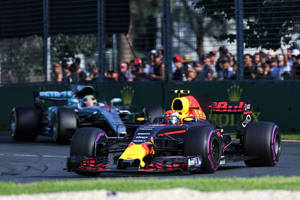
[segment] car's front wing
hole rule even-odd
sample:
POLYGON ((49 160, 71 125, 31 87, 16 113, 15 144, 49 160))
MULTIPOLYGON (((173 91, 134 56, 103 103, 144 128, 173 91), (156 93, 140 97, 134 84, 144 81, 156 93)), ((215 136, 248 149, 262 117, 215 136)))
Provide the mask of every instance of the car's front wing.
POLYGON ((176 156, 162 157, 158 157, 152 160, 152 162, 148 164, 143 168, 139 167, 118 168, 116 164, 111 164, 106 156, 94 156, 89 157, 83 156, 70 156, 67 161, 67 170, 70 171, 94 172, 96 173, 103 172, 142 172, 140 173, 147 172, 152 172, 157 173, 166 172, 183 171, 197 167, 201 166, 201 157, 190 157, 176 156))

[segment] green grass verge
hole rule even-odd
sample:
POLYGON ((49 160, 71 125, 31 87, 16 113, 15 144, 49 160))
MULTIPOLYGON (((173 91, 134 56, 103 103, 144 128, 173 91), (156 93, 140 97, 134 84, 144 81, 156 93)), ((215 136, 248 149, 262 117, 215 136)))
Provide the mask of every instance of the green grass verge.
POLYGON ((284 140, 300 140, 300 133, 281 133, 281 138, 284 140))
POLYGON ((176 188, 187 188, 195 190, 206 191, 236 190, 270 190, 268 189, 277 190, 300 190, 300 177, 264 177, 260 178, 178 178, 170 179, 148 178, 144 178, 138 179, 134 178, 118 179, 103 179, 83 180, 61 181, 49 181, 23 184, 10 182, 8 183, 0 183, 0 195, 15 194, 49 193, 53 192, 72 191, 97 190, 102 190, 126 192, 131 192, 143 190, 156 190, 176 188))
MULTIPOLYGON (((300 133, 280 133, 282 141, 283 140, 299 140, 300 143, 300 133)), ((231 135, 232 140, 233 139, 236 139, 236 135, 231 135)))

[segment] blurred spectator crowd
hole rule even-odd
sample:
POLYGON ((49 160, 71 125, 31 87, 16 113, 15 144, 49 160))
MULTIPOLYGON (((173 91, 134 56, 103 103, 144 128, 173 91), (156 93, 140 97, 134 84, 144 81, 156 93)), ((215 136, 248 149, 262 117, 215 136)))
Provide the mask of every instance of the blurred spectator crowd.
MULTIPOLYGON (((237 79, 237 71, 238 69, 235 56, 223 45, 216 51, 212 51, 205 55, 199 60, 192 60, 190 54, 180 55, 175 55, 172 59, 171 68, 172 72, 171 76, 173 81, 197 81, 228 80, 233 80, 237 79)), ((300 50, 297 48, 290 48, 285 50, 281 47, 281 53, 277 54, 272 50, 267 53, 263 51, 244 55, 244 80, 293 80, 300 79, 300 50)), ((165 74, 164 53, 161 48, 160 50, 151 50, 148 55, 148 58, 143 59, 139 58, 135 58, 128 63, 120 61, 118 71, 108 71, 104 72, 104 81, 120 82, 143 81, 155 81, 164 80, 165 74)), ((99 79, 98 68, 93 60, 90 60, 85 70, 80 67, 80 59, 76 58, 74 62, 70 61, 64 61, 60 64, 53 65, 52 81, 61 82, 87 82, 85 81, 95 82, 99 79)))

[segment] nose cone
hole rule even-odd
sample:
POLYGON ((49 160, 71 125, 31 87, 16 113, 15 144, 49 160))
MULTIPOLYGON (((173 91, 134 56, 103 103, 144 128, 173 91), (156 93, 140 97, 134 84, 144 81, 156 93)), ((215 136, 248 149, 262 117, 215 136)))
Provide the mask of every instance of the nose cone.
POLYGON ((127 160, 128 161, 137 160, 137 158, 140 162, 140 167, 144 167, 145 166, 145 162, 143 160, 144 157, 151 153, 152 155, 153 153, 152 143, 148 142, 140 144, 138 144, 130 143, 129 146, 128 146, 120 157, 119 159, 121 159, 125 161, 127 160))

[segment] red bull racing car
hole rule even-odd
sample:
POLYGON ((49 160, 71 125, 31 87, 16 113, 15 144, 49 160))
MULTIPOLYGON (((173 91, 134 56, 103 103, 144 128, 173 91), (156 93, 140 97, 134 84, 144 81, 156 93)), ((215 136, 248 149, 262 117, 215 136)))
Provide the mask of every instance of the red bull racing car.
POLYGON ((141 124, 132 134, 128 134, 124 137, 109 137, 102 129, 89 127, 78 129, 74 135, 71 142, 70 156, 67 161, 67 170, 83 175, 98 175, 103 172, 165 172, 178 171, 207 172, 211 173, 217 170, 219 166, 225 165, 227 163, 237 161, 244 161, 247 166, 273 166, 277 164, 279 160, 281 149, 281 141, 278 126, 272 122, 252 122, 251 112, 251 105, 245 102, 212 102, 209 106, 210 113, 239 113, 244 116, 234 133, 225 133, 222 128, 212 124, 207 118, 196 99, 190 95, 188 90, 174 90, 173 93, 179 94, 172 102, 171 109, 163 114, 155 107, 148 111, 146 117, 154 119, 151 123, 141 124), (232 134, 236 135, 235 140, 232 140, 232 134))

